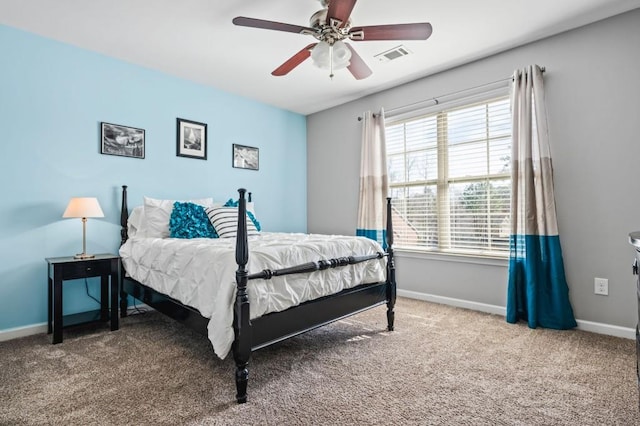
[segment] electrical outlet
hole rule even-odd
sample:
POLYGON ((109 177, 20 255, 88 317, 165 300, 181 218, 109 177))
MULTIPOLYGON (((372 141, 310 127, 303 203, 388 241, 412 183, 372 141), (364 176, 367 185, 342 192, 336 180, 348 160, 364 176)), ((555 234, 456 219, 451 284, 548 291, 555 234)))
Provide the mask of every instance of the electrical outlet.
POLYGON ((595 278, 594 281, 594 293, 599 295, 603 295, 607 296, 608 294, 608 279, 602 278, 595 278))

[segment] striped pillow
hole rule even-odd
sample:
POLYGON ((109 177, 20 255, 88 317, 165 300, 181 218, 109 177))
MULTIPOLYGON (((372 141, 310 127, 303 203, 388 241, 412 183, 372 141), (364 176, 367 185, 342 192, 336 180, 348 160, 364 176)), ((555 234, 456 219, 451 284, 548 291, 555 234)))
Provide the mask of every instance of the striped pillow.
MULTIPOLYGON (((237 233, 238 209, 235 207, 207 207, 205 211, 216 232, 220 238, 235 238, 237 233)), ((247 234, 249 237, 258 235, 259 233, 252 220, 247 215, 246 219, 247 227, 247 234)))

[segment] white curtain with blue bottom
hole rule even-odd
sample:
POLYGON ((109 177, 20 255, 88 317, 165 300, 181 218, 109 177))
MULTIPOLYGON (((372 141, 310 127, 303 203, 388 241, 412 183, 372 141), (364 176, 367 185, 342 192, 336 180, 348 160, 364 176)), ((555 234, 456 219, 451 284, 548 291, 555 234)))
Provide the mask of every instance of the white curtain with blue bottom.
POLYGON ((377 114, 372 114, 369 110, 363 114, 360 179, 360 186, 358 216, 356 235, 364 236, 377 241, 386 249, 386 200, 388 192, 388 181, 385 136, 385 125, 384 110, 377 114))
POLYGON ((507 322, 514 323, 521 319, 527 321, 529 327, 534 328, 538 326, 555 329, 568 329, 577 326, 569 298, 569 291, 565 274, 557 222, 553 183, 553 173, 549 143, 542 71, 538 66, 531 66, 524 69, 515 71, 511 88, 512 127, 513 134, 512 153, 512 189, 511 210, 512 222, 507 299, 507 322))

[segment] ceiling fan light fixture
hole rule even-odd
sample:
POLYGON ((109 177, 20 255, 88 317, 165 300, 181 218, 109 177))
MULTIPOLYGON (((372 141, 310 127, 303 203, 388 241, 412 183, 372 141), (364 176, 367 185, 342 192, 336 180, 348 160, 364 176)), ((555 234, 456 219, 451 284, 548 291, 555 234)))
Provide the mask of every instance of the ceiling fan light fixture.
POLYGON ((320 68, 328 68, 330 60, 330 46, 326 41, 321 41, 312 49, 311 54, 311 58, 314 65, 320 68))
POLYGON ((336 70, 345 68, 350 65, 351 51, 343 41, 337 41, 331 46, 327 41, 321 41, 312 50, 311 55, 314 65, 323 69, 331 69, 336 70))
POLYGON ((333 46, 333 57, 334 69, 336 66, 340 66, 340 68, 347 67, 349 64, 352 55, 351 51, 344 42, 340 41, 336 41, 333 46))
MULTIPOLYGON (((241 16, 235 17, 232 21, 234 25, 270 30, 295 33, 314 37, 319 42, 310 44, 295 54, 272 72, 273 76, 284 76, 310 57, 317 67, 330 70, 329 77, 333 78, 335 69, 347 68, 354 78, 361 80, 370 76, 372 71, 350 43, 346 44, 341 40, 348 40, 352 42, 375 41, 412 40, 426 40, 432 35, 432 25, 427 22, 400 24, 375 25, 352 27, 351 22, 351 14, 358 0, 319 0, 323 8, 312 15, 309 21, 309 26, 304 26, 241 16)), ((390 56, 404 55, 410 52, 399 51, 384 53, 385 59, 394 59, 390 56)))

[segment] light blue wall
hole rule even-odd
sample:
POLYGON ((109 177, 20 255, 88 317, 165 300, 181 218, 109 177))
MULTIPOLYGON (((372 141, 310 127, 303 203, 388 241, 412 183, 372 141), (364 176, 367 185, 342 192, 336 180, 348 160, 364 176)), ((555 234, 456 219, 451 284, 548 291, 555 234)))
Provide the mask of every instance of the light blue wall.
MULTIPOLYGON (((76 196, 96 196, 105 212, 104 219, 89 219, 87 226, 87 252, 118 252, 120 185, 129 184, 129 207, 141 204, 143 195, 159 198, 197 198, 209 196, 221 201, 237 196, 236 188, 245 187, 254 193, 258 218, 266 231, 306 232, 306 120, 304 116, 253 101, 11 28, 0 25, 0 180, 2 184, 2 202, 0 206, 0 331, 45 322, 47 313, 47 279, 45 258, 72 255, 81 251, 81 221, 61 218, 69 198, 76 196), (102 121, 146 129, 146 159, 137 159, 100 154, 99 132, 102 121), (206 161, 176 156, 176 117, 208 123, 208 157, 206 161), (260 151, 260 171, 232 169, 232 143, 258 147, 260 151)), ((64 285, 65 314, 94 309, 97 305, 86 296, 83 281, 73 281, 64 285)), ((98 280, 89 281, 90 293, 99 295, 98 280)))

